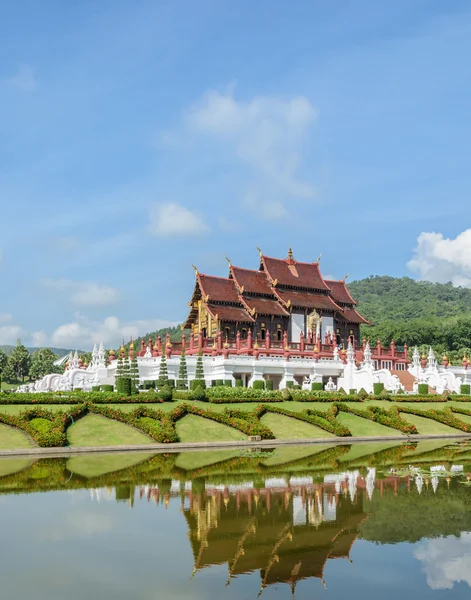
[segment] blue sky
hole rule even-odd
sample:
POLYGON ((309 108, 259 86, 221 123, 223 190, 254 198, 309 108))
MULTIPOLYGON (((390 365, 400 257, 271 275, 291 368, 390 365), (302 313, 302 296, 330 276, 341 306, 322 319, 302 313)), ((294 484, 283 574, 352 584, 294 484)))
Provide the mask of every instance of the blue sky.
POLYGON ((295 0, 291 2, 218 0, 29 2, 19 0, 1 6, 0 101, 0 274, 3 290, 0 308, 0 344, 14 342, 18 336, 29 344, 86 347, 102 338, 109 347, 125 337, 184 319, 194 283, 193 262, 202 273, 227 274, 226 254, 236 266, 258 267, 257 245, 268 255, 285 256, 290 243, 298 260, 314 261, 322 251, 323 274, 356 279, 372 274, 405 275, 471 287, 471 232, 469 228, 469 183, 471 7, 466 1, 400 0, 394 2, 295 0))

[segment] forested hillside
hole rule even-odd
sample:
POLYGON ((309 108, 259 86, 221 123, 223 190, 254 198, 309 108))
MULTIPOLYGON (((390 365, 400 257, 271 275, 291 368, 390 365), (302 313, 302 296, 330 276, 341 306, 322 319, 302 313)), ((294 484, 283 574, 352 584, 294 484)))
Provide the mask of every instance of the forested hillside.
POLYGON ((348 287, 353 297, 357 300, 361 314, 371 321, 372 326, 362 326, 362 334, 374 341, 379 338, 387 345, 393 339, 400 345, 406 343, 410 346, 415 345, 431 345, 440 351, 452 351, 461 354, 471 347, 471 289, 454 287, 450 284, 443 284, 427 282, 417 282, 409 278, 395 278, 384 276, 376 276, 350 283, 348 287))

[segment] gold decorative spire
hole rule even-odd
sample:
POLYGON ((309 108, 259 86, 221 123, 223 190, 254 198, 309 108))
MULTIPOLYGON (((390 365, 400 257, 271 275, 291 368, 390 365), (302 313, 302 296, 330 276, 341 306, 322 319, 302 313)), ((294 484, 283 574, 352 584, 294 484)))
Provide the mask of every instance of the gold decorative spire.
POLYGON ((228 263, 230 268, 232 265, 230 260, 226 255, 225 257, 225 258, 228 263))
POLYGON ((263 254, 261 249, 257 246, 256 248, 259 253, 261 259, 263 256, 263 254))
POLYGON ((345 275, 343 280, 346 281, 350 274, 348 273, 345 275))
POLYGON ((288 250, 288 258, 289 260, 293 260, 293 253, 291 245, 288 250))
POLYGON ((197 267, 194 265, 192 265, 193 269, 195 270, 195 274, 198 276, 199 273, 197 267))
POLYGON ((319 256, 320 257, 318 257, 316 262, 319 263, 321 259, 322 255, 322 251, 319 256))

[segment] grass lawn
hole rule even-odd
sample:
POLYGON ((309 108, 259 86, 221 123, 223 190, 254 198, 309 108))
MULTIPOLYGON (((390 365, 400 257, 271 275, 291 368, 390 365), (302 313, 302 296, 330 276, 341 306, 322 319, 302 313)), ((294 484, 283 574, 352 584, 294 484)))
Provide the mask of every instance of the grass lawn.
POLYGON ((34 462, 30 459, 12 458, 0 458, 0 478, 20 471, 30 466, 34 462))
POLYGON ((176 460, 175 465, 180 468, 189 471, 222 462, 232 458, 239 454, 239 450, 221 451, 210 451, 206 450, 204 451, 183 452, 179 454, 176 460))
POLYGON ((150 438, 127 425, 98 415, 89 414, 78 421, 67 429, 67 433, 69 445, 82 447, 87 446, 104 446, 108 445, 139 444, 149 444, 154 443, 150 438))
POLYGON ((402 435, 399 430, 387 427, 356 415, 340 412, 337 416, 337 420, 351 431, 352 436, 381 436, 402 435))
POLYGON ((27 434, 13 427, 4 424, 0 424, 0 449, 30 448, 34 446, 33 442, 27 434))
POLYGON ((322 452, 330 448, 334 447, 334 444, 316 444, 315 446, 309 445, 303 446, 299 446, 277 447, 274 452, 274 454, 266 459, 261 458, 261 462, 263 465, 270 466, 281 465, 313 456, 322 452))
POLYGON ((423 417, 405 413, 400 413, 402 418, 408 422, 416 426, 419 434, 444 434, 459 433, 459 430, 433 420, 423 417))
POLYGON ((147 460, 153 455, 150 454, 133 453, 127 454, 91 455, 72 457, 67 461, 67 469, 72 473, 80 475, 89 478, 100 476, 104 474, 125 469, 147 460))
POLYGON ((177 421, 176 426, 176 431, 180 438, 181 442, 204 442, 227 441, 246 440, 247 436, 241 432, 229 426, 195 415, 190 414, 177 421))
POLYGON ((271 413, 266 413, 261 419, 262 424, 270 428, 273 432, 276 438, 281 439, 295 439, 318 438, 329 438, 334 437, 332 434, 316 426, 283 415, 271 413))
POLYGON ((403 442, 369 442, 367 443, 352 444, 348 453, 340 456, 338 459, 340 463, 353 461, 381 451, 390 448, 401 445, 403 442))

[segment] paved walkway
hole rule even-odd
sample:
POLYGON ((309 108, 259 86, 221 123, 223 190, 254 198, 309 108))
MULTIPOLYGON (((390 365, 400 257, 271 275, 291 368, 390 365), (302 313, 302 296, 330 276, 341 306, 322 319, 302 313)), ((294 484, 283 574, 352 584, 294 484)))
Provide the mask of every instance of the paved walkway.
POLYGON ((252 441, 202 442, 171 443, 167 444, 160 443, 144 445, 101 446, 77 447, 39 448, 0 450, 0 457, 24 456, 43 457, 66 456, 90 453, 112 453, 135 452, 156 453, 173 453, 188 450, 226 449, 235 448, 253 448, 274 447, 292 445, 336 444, 345 445, 355 443, 396 441, 401 442, 419 441, 435 439, 471 439, 470 434, 462 433, 442 435, 436 434, 408 436, 404 435, 365 437, 337 437, 313 439, 299 439, 287 440, 283 439, 252 441))

